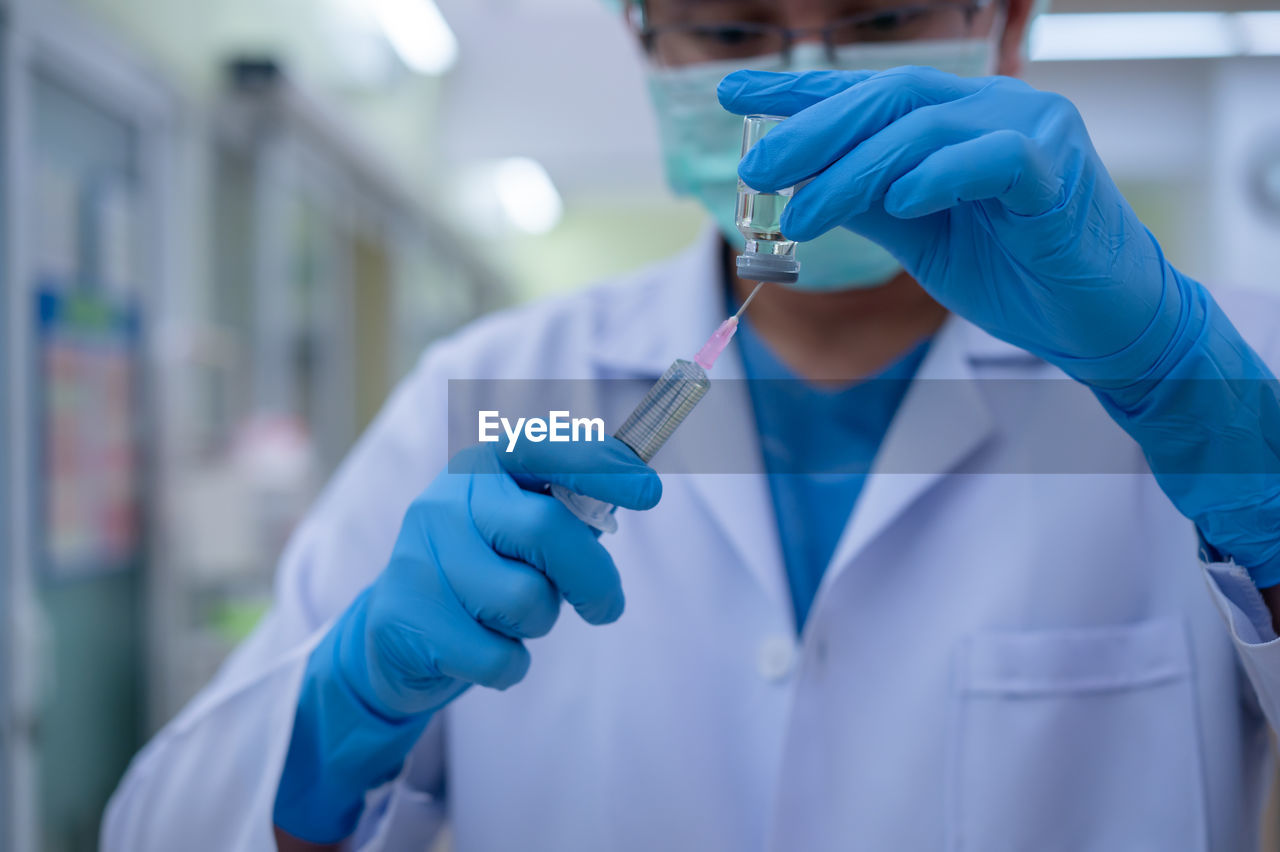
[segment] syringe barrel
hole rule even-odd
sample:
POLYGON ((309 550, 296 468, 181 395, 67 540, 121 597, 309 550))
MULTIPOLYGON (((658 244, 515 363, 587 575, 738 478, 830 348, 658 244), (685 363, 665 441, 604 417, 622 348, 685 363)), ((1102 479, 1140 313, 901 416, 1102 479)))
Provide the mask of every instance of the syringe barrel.
POLYGON ((643 462, 648 464, 710 388, 710 382, 704 369, 691 361, 680 359, 675 361, 650 389, 615 434, 617 438, 627 444, 643 462))
MULTIPOLYGON (((632 449, 642 461, 648 464, 711 387, 705 369, 692 362, 680 358, 659 378, 614 435, 632 449)), ((556 485, 550 492, 581 520, 601 532, 615 532, 618 525, 613 515, 615 507, 556 485)))

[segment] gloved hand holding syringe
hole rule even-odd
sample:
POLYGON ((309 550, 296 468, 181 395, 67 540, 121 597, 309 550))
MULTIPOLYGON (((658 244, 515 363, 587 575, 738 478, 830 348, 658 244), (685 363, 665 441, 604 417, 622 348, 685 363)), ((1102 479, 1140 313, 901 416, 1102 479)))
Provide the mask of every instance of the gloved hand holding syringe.
MULTIPOLYGON (((649 390, 614 436, 631 448, 647 465, 711 387, 707 374, 736 333, 740 318, 766 281, 789 284, 797 281, 801 266, 795 258, 795 244, 781 233, 780 217, 795 188, 761 193, 739 180, 736 215, 737 226, 747 242, 737 264, 740 278, 759 282, 735 314, 721 324, 691 361, 678 358, 649 390)), ((584 522, 599 531, 612 533, 618 528, 613 505, 573 492, 560 485, 552 485, 549 491, 584 522)), ((752 115, 744 119, 742 154, 746 155, 756 143, 784 119, 776 116, 752 115)))
MULTIPOLYGON (((707 374, 736 333, 740 317, 763 285, 761 281, 736 313, 720 325, 691 361, 678 358, 655 383, 614 435, 634 451, 647 465, 711 387, 707 374)), ((552 485, 549 491, 581 520, 599 531, 611 533, 616 531, 615 506, 571 491, 560 485, 552 485)))

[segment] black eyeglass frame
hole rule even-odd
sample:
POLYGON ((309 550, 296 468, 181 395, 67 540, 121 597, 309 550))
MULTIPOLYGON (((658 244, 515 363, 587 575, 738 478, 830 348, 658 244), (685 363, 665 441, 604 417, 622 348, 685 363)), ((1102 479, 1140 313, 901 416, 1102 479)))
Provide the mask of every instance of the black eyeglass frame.
POLYGON ((648 22, 643 0, 628 0, 628 14, 634 25, 646 54, 653 57, 657 38, 666 33, 699 33, 718 32, 731 29, 742 33, 780 37, 781 51, 785 59, 789 61, 793 47, 800 38, 815 34, 821 37, 828 59, 833 59, 837 46, 834 41, 834 33, 840 29, 872 21, 888 14, 953 10, 964 13, 967 26, 971 26, 975 18, 997 0, 970 0, 960 3, 943 0, 874 10, 840 19, 819 27, 788 27, 777 24, 726 21, 689 24, 652 25, 648 22))

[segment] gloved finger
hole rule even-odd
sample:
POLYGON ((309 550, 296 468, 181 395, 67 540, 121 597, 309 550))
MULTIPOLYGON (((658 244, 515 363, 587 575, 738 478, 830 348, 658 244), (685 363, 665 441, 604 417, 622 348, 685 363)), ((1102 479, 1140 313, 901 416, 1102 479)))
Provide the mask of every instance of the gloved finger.
POLYGON ((528 564, 497 554, 472 525, 452 542, 449 564, 445 568, 447 581, 461 605, 476 621, 494 631, 514 639, 535 638, 548 634, 557 619, 560 605, 560 593, 545 575, 528 564))
POLYGON ((987 133, 992 120, 979 99, 966 99, 917 108, 864 141, 798 191, 785 210, 781 221, 783 233, 794 240, 810 240, 870 208, 873 203, 882 199, 892 184, 937 150, 987 133))
POLYGON ((592 530, 575 517, 560 501, 551 496, 522 490, 510 478, 477 476, 474 481, 470 500, 472 521, 483 540, 498 554, 527 563, 542 572, 588 623, 602 624, 614 621, 621 615, 625 605, 620 576, 609 554, 596 538, 592 530))
MULTIPOLYGON (((387 620, 398 621, 405 617, 418 624, 428 610, 437 626, 447 622, 454 607, 446 604, 453 600, 461 610, 455 617, 470 619, 510 638, 530 638, 547 634, 557 617, 560 603, 559 594, 545 576, 529 566, 496 554, 471 523, 470 499, 474 477, 449 473, 439 478, 408 508, 386 575, 394 579, 395 593, 392 597, 403 611, 387 620)), ((494 478, 506 478, 497 462, 487 461, 494 478)), ((472 463, 485 469, 480 459, 472 463)))
POLYGON ((1035 141, 1014 130, 999 130, 974 139, 943 148, 931 154, 912 170, 894 182, 885 195, 885 208, 891 215, 901 218, 917 218, 948 209, 960 203, 992 199, 1000 201, 1009 211, 1022 216, 1038 216, 1060 205, 1065 182, 1054 169, 1052 160, 1035 141))
POLYGON ((739 175, 749 186, 760 191, 772 191, 792 186, 823 171, 881 130, 919 108, 954 101, 978 90, 980 81, 944 73, 931 68, 905 67, 876 74, 850 88, 795 114, 761 139, 743 159, 739 167, 739 175))
POLYGON ((931 252, 935 250, 937 241, 930 237, 928 229, 922 229, 918 222, 896 218, 885 211, 882 204, 874 203, 871 209, 842 223, 842 227, 877 243, 891 253, 907 271, 915 275, 927 261, 931 252))
POLYGON ((468 618, 462 616, 453 619, 445 639, 435 644, 433 665, 444 676, 500 690, 509 688, 523 679, 530 665, 530 654, 520 641, 501 635, 468 618))
POLYGON ((789 116, 837 94, 870 77, 877 72, 867 71, 843 71, 773 72, 744 70, 733 72, 722 79, 717 88, 717 96, 722 107, 730 112, 741 115, 761 114, 789 116))
POLYGON ((530 491, 543 492, 548 484, 559 484, 577 493, 630 509, 645 510, 654 507, 660 500, 662 489, 661 482, 656 472, 638 458, 628 446, 613 436, 605 436, 604 442, 588 441, 554 443, 522 441, 512 452, 493 451, 500 464, 521 487, 530 491))

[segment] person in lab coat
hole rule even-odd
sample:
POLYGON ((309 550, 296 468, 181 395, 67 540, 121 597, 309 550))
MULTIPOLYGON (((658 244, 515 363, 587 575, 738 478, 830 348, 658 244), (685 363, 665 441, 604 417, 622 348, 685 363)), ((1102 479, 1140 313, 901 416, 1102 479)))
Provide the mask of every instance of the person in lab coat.
POLYGON ((1017 74, 1031 0, 829 4, 797 0, 630 3, 629 18, 645 47, 671 183, 702 201, 721 226, 676 259, 581 294, 489 317, 430 348, 345 463, 286 549, 271 612, 215 679, 135 760, 104 817, 103 848, 112 852, 328 848, 426 850, 446 822, 457 850, 1253 850, 1269 771, 1268 724, 1280 720, 1280 643, 1272 626, 1280 564, 1275 361, 1280 311, 1266 298, 1209 293, 1172 267, 1107 177, 1071 104, 1003 76, 1017 74), (733 212, 740 113, 791 115, 741 162, 741 177, 762 192, 802 183, 782 221, 803 265, 799 284, 763 290, 715 377, 760 380, 714 387, 715 408, 694 412, 750 474, 691 465, 661 479, 617 442, 468 447, 449 460, 449 379, 593 379, 594 411, 626 412, 625 379, 650 380, 697 347, 751 288, 736 276, 733 212), (1035 462, 1067 410, 1072 432, 1114 437, 1119 455, 1083 470, 1035 462), (617 533, 600 539, 543 490, 551 481, 622 506, 617 533))

